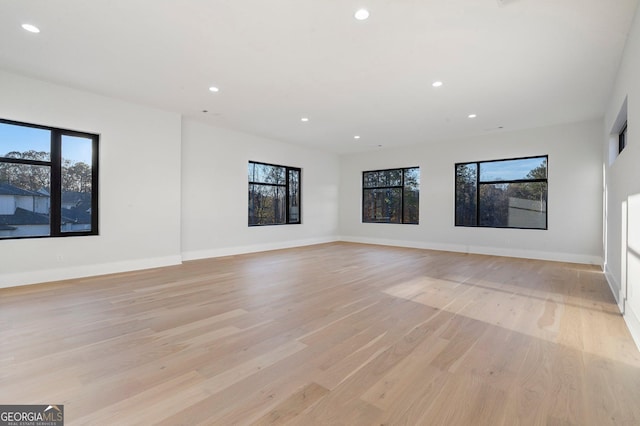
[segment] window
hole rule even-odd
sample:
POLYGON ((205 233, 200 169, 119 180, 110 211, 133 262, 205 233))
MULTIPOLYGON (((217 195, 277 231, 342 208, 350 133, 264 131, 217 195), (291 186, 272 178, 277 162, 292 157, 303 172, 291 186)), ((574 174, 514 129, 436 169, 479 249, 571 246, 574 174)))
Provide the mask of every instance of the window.
POLYGON ((63 236, 98 235, 98 135, 78 132, 0 119, 0 238, 56 237, 63 236))
POLYGON ((627 123, 626 120, 622 127, 618 136, 618 153, 621 153, 626 146, 627 140, 627 123))
POLYGON ((620 155, 626 147, 628 143, 628 97, 625 97, 617 116, 611 127, 609 137, 609 166, 613 165, 615 161, 620 155))
POLYGON ((419 191, 420 171, 419 167, 393 169, 363 172, 363 198, 362 219, 363 223, 384 223, 419 224, 419 191))
POLYGON ((455 164, 455 226, 537 229, 547 229, 547 156, 465 163, 455 164))
POLYGON ((290 167, 254 162, 250 161, 248 165, 249 196, 248 213, 248 226, 268 225, 301 224, 301 169, 290 167))

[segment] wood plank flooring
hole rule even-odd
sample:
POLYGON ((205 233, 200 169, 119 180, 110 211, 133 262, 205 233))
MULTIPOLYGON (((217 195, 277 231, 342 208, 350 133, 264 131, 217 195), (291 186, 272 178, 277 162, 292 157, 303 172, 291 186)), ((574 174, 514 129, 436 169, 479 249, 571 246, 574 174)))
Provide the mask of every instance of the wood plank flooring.
POLYGON ((345 243, 334 243, 301 248, 188 262, 180 266, 0 290, 0 404, 65 404, 66 425, 231 425, 236 424, 353 425, 640 425, 640 357, 600 270, 593 266, 345 243))

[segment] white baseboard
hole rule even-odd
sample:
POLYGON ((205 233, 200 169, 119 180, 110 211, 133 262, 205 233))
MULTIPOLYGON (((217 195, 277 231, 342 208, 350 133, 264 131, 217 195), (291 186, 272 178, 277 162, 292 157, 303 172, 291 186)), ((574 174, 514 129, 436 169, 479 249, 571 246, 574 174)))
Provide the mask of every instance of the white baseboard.
POLYGON ((589 264, 601 264, 602 260, 596 256, 522 250, 475 246, 395 240, 346 236, 329 236, 325 237, 260 244, 253 245, 189 251, 183 252, 181 256, 173 256, 89 265, 0 275, 0 288, 10 287, 77 278, 175 265, 187 260, 193 260, 242 254, 320 244, 338 241, 405 247, 457 252, 558 261, 589 264))
POLYGON ((621 286, 617 281, 615 277, 611 272, 606 264, 605 264, 603 268, 604 275, 616 302, 621 313, 624 312, 624 308, 623 303, 624 303, 621 286))
POLYGON ((87 265, 43 270, 8 274, 0 274, 0 288, 16 287, 26 285, 93 276, 124 272, 168 266, 179 264, 183 261, 180 256, 166 256, 166 257, 143 259, 117 262, 87 265))
POLYGON ((187 251, 182 253, 182 257, 184 261, 219 257, 243 254, 282 249, 306 246, 340 241, 338 237, 333 236, 327 237, 299 240, 295 240, 245 246, 229 247, 214 249, 187 251))
POLYGON ((36 271, 5 274, 0 274, 0 288, 6 288, 78 278, 147 269, 181 264, 183 260, 192 260, 241 254, 312 245, 338 241, 337 236, 328 237, 280 242, 256 245, 224 248, 219 249, 185 252, 180 256, 174 256, 107 263, 50 269, 36 271))
POLYGON ((629 304, 625 302, 621 286, 617 281, 615 277, 608 268, 608 265, 604 265, 604 273, 606 280, 615 299, 619 309, 622 314, 626 324, 635 343, 640 351, 640 320, 638 316, 631 308, 629 304))
POLYGON ((640 320, 638 316, 631 308, 630 310, 628 304, 624 317, 626 323, 631 335, 639 350, 640 350, 640 320))
POLYGON ((340 241, 393 246, 426 249, 477 254, 544 260, 574 263, 600 265, 602 264, 602 258, 599 256, 586 255, 569 253, 563 253, 516 249, 499 248, 495 247, 448 244, 425 242, 408 241, 346 236, 342 236, 340 241))

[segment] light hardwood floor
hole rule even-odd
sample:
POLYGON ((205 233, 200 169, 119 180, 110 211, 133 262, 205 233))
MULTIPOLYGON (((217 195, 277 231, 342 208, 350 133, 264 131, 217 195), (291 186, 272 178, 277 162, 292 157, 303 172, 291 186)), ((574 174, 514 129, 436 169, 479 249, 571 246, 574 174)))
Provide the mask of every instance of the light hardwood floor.
POLYGON ((640 356, 619 313, 600 269, 593 266, 343 243, 189 262, 180 266, 0 290, 0 404, 65 404, 66 425, 221 425, 242 424, 349 425, 640 425, 640 356))

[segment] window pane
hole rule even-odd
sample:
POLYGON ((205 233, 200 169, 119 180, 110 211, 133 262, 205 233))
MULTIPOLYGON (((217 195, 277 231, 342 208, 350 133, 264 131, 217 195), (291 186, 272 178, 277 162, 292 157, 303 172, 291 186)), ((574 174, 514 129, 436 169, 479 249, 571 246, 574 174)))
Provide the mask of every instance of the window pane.
POLYGON ((480 226, 546 229, 547 182, 533 182, 529 183, 493 184, 480 184, 480 226))
POLYGON ((402 186, 402 169, 393 169, 391 170, 385 170, 377 171, 363 172, 363 183, 365 188, 385 187, 392 186, 402 186))
POLYGON ((289 223, 300 223, 300 172, 297 170, 290 170, 289 173, 289 223))
POLYGON ((95 208, 97 193, 97 176, 94 169, 97 165, 97 154, 98 136, 53 128, 43 128, 25 123, 13 123, 0 119, 0 162, 0 227, 0 237, 14 238, 38 236, 59 236, 70 231, 77 231, 78 235, 97 234, 97 212, 95 208), (51 211, 53 204, 57 210, 51 211))
POLYGON ((420 171, 418 167, 404 170, 404 214, 403 223, 415 224, 419 223, 419 193, 420 171))
POLYGON ((509 215, 508 226, 518 228, 528 228, 547 229, 547 182, 532 182, 530 183, 514 183, 509 185, 509 215))
POLYGON ((378 186, 384 187, 387 186, 402 186, 402 169, 394 169, 392 170, 388 170, 382 171, 378 173, 379 178, 379 182, 378 186))
POLYGON ((620 154, 625 147, 626 147, 627 135, 627 123, 625 122, 622 129, 619 134, 619 152, 620 154))
POLYGON ((13 237, 42 236, 48 236, 50 232, 50 167, 30 165, 4 163, 0 162, 0 238, 13 237))
POLYGON ((66 232, 91 231, 92 207, 92 139, 63 135, 61 150, 62 154, 61 187, 61 215, 60 232, 66 232))
POLYGON ((249 162, 248 165, 248 181, 250 182, 254 181, 253 176, 254 178, 255 170, 255 163, 249 162))
POLYGON ((506 191, 508 184, 488 184, 486 185, 480 185, 480 207, 479 211, 480 217, 480 226, 497 227, 508 227, 508 197, 506 191))
POLYGON ((284 224, 286 215, 285 208, 285 196, 286 188, 279 186, 249 184, 249 225, 256 225, 284 224))
POLYGON ((486 162, 480 163, 480 182, 504 181, 528 179, 547 179, 547 164, 546 157, 536 157, 536 158, 513 160, 486 162))
POLYGON ((285 167, 275 166, 256 163, 249 162, 249 182, 256 182, 286 185, 285 176, 286 171, 285 167))
POLYGON ((301 169, 282 166, 264 164, 250 161, 248 165, 249 194, 248 219, 248 225, 301 224, 301 169))
POLYGON ((364 189, 363 194, 363 222, 401 223, 401 204, 402 188, 392 188, 390 189, 364 189))
POLYGON ((414 168, 403 168, 363 172, 363 222, 386 223, 398 223, 417 224, 419 220, 419 200, 420 170, 418 166, 414 168))
POLYGON ((455 206, 456 210, 455 217, 455 222, 456 226, 476 226, 476 218, 477 186, 476 182, 477 176, 477 163, 471 163, 469 164, 461 164, 456 166, 456 197, 455 206))
POLYGON ((378 172, 363 172, 363 182, 364 188, 371 188, 379 186, 378 183, 378 172))
POLYGON ((50 191, 50 166, 41 166, 22 164, 17 164, 0 162, 0 183, 15 186, 27 191, 40 192, 45 191, 48 197, 50 191))
POLYGON ((20 158, 45 161, 50 161, 51 132, 48 130, 4 123, 0 123, 0 157, 20 158))

